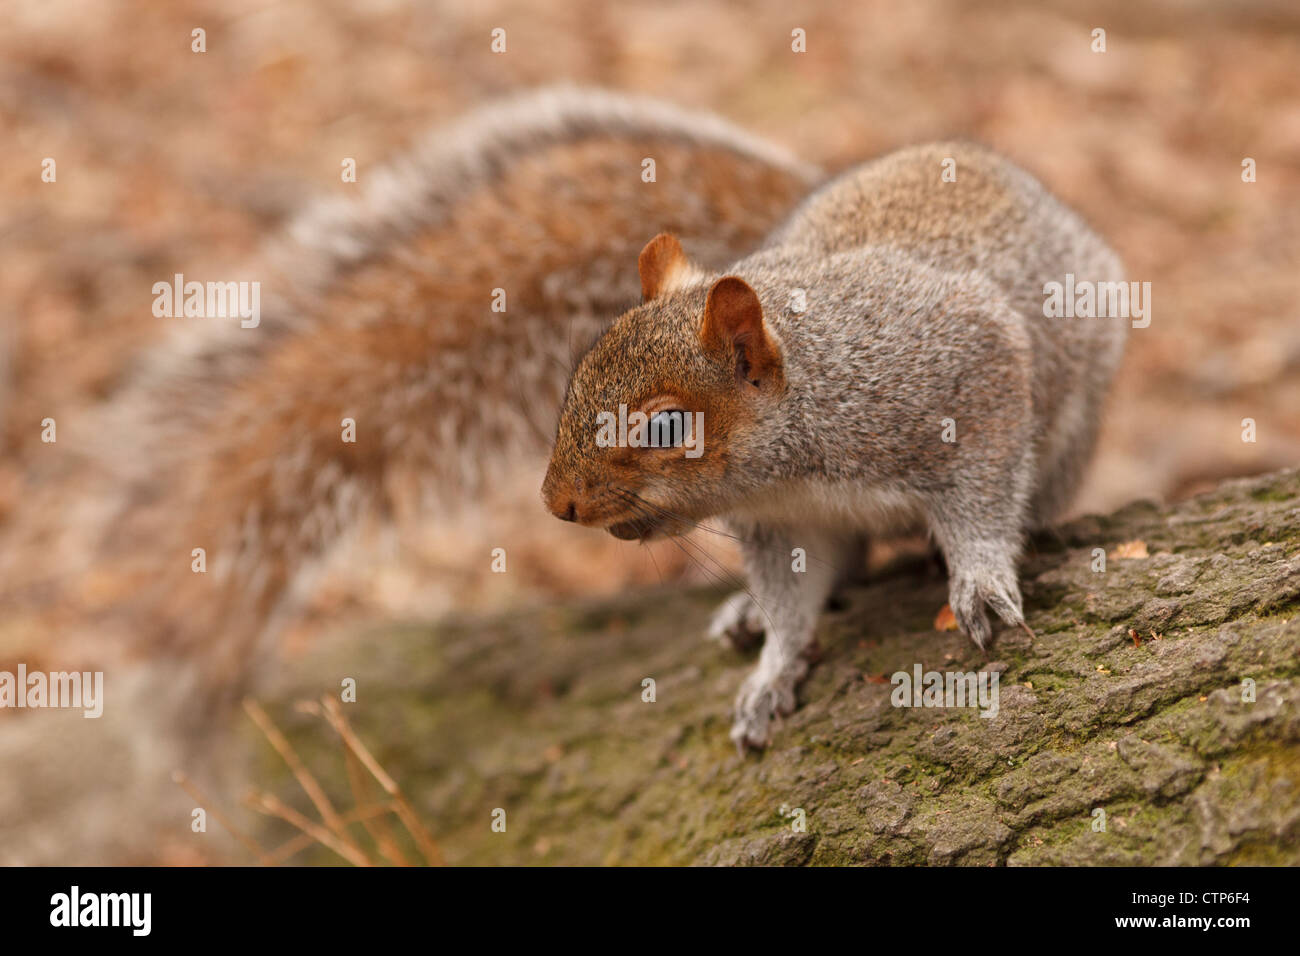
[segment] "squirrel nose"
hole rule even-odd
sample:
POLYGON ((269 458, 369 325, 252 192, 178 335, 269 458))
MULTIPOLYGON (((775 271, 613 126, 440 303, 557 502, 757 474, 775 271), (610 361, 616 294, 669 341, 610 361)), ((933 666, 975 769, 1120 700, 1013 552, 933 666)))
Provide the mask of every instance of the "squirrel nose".
POLYGON ((576 505, 574 501, 570 500, 567 505, 567 510, 556 509, 553 513, 562 520, 571 522, 576 521, 576 505))

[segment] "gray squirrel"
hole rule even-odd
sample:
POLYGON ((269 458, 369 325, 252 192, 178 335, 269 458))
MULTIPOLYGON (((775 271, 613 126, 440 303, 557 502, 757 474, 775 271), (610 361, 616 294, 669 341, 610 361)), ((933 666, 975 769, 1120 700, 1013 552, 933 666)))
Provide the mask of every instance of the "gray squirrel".
POLYGON ((708 518, 721 517, 739 540, 750 587, 722 605, 710 626, 714 635, 766 634, 759 662, 738 691, 731 737, 742 751, 770 744, 772 718, 794 711, 818 614, 837 582, 861 561, 863 537, 926 527, 940 548, 949 569, 950 606, 959 625, 982 649, 992 636, 985 605, 1009 625, 1025 625, 1016 567, 1027 532, 1050 522, 1070 501, 1092 452, 1106 393, 1121 359, 1128 325, 1124 317, 1049 318, 1043 305, 1050 282, 1121 282, 1121 261, 1101 239, 1029 174, 984 148, 963 143, 940 143, 901 150, 846 172, 811 194, 759 249, 719 272, 692 262, 674 237, 661 233, 644 247, 637 262, 644 302, 618 317, 581 361, 569 384, 542 493, 552 514, 626 538, 644 540, 687 532, 708 518), (625 423, 615 442, 597 426, 616 413, 625 423))

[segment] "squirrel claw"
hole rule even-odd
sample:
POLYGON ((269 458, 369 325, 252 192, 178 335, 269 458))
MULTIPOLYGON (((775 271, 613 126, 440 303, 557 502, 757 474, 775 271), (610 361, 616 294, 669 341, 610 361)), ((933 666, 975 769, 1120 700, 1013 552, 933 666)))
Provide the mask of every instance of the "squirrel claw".
POLYGON ((738 719, 733 725, 730 736, 737 749, 738 755, 743 759, 747 757, 750 752, 760 754, 766 749, 770 742, 770 734, 764 730, 761 735, 751 734, 751 729, 738 719))

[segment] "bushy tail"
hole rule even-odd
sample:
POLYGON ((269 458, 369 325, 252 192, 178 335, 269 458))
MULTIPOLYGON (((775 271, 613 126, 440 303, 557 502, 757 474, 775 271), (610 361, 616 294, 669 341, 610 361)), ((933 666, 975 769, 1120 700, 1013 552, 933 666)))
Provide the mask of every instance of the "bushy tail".
MULTIPOLYGON (((175 333, 142 359, 129 384, 84 421, 61 426, 57 453, 29 475, 21 506, 0 538, 0 596, 8 612, 7 632, 48 666, 80 670, 100 661, 136 682, 143 671, 183 694, 140 691, 152 713, 140 715, 136 740, 203 729, 216 706, 241 694, 258 655, 309 583, 313 567, 367 516, 388 520, 444 507, 487 490, 507 462, 541 461, 574 352, 637 298, 636 252, 654 234, 673 231, 700 260, 719 267, 747 252, 816 183, 817 171, 711 117, 683 113, 655 101, 566 88, 531 94, 484 110, 434 133, 426 144, 374 177, 359 199, 313 206, 238 279, 260 282, 263 314, 256 329, 232 319, 174 319, 175 333), (643 179, 646 158, 655 160, 655 182, 643 179)), ((0 735, 22 722, 0 716, 0 735)))

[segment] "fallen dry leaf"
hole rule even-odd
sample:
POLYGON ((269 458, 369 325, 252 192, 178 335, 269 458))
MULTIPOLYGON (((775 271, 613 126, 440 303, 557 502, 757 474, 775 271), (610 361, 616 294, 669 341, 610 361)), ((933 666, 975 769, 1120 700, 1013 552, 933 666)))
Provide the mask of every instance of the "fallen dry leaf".
POLYGON ((1119 544, 1110 554, 1111 559, 1139 559, 1149 557, 1146 543, 1140 539, 1119 544))
POLYGON ((939 611, 934 620, 933 626, 934 630, 942 632, 947 631, 954 631, 958 629, 958 625, 954 615, 949 604, 945 604, 939 611))

